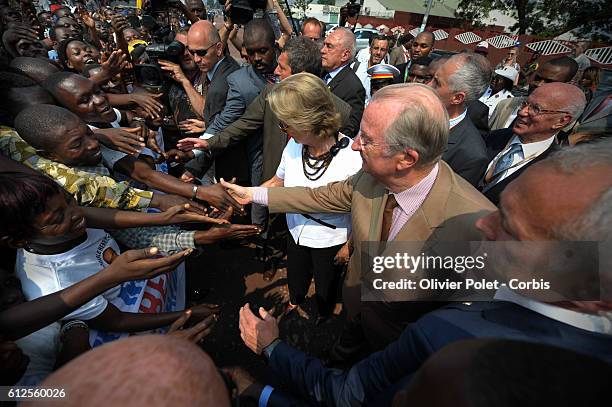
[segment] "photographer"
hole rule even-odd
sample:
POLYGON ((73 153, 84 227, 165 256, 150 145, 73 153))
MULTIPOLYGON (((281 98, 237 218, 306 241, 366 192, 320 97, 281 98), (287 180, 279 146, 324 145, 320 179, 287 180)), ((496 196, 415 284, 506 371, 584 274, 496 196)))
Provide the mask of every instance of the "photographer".
POLYGON ((179 123, 185 120, 197 118, 201 119, 204 108, 204 98, 202 94, 202 76, 200 71, 187 47, 187 34, 190 27, 185 27, 176 33, 175 40, 184 45, 184 50, 183 54, 179 56, 179 64, 164 60, 158 61, 163 71, 167 72, 171 78, 176 82, 170 86, 168 93, 169 104, 176 123, 179 123))

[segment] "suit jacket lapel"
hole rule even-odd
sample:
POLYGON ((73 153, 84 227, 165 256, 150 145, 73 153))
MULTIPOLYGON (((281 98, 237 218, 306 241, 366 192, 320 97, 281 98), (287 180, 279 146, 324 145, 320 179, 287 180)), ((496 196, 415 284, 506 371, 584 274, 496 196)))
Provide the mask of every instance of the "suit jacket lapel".
POLYGON ((370 227, 368 235, 368 241, 379 241, 381 236, 384 208, 388 194, 386 188, 382 184, 378 183, 376 185, 375 198, 371 200, 371 212, 370 227))
POLYGON ((400 230, 395 240, 400 241, 404 240, 409 241, 426 241, 431 239, 432 233, 436 233, 436 227, 432 225, 438 225, 443 223, 446 215, 446 204, 450 195, 451 183, 451 174, 450 169, 446 163, 440 160, 438 174, 433 186, 422 205, 400 230))
POLYGON ((351 69, 349 64, 344 67, 344 68, 339 71, 329 83, 328 86, 330 90, 334 90, 344 78, 344 77, 347 73, 346 71, 347 69, 351 69))

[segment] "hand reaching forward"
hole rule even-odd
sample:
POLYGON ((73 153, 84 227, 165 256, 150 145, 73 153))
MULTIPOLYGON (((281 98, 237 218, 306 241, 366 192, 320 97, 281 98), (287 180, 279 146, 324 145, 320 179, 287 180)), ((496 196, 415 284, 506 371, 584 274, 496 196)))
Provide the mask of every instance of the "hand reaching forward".
POLYGON ((239 310, 239 326, 242 338, 246 346, 257 354, 261 354, 264 348, 271 344, 273 341, 279 337, 278 321, 262 307, 259 308, 259 314, 260 318, 253 313, 250 308, 248 302, 239 310))
POLYGON ((144 249, 130 250, 118 255, 111 249, 107 249, 103 255, 105 260, 109 265, 100 272, 117 284, 127 281, 147 279, 152 278, 174 269, 192 253, 194 249, 188 249, 169 256, 156 258, 159 254, 159 249, 155 247, 144 249))
POLYGON ((218 314, 214 314, 210 315, 195 325, 189 328, 183 329, 183 327, 190 318, 192 314, 192 310, 188 309, 171 325, 167 333, 167 335, 185 339, 195 343, 201 342, 205 337, 209 335, 218 318, 218 314))
POLYGON ((210 148, 209 144, 206 140, 198 138, 185 138, 180 140, 179 140, 177 144, 177 148, 184 151, 190 151, 194 149, 198 149, 209 150, 210 148))
POLYGON ((171 207, 161 214, 168 225, 192 222, 204 223, 221 224, 230 224, 228 220, 221 218, 215 218, 204 215, 197 211, 192 211, 190 204, 182 204, 171 207))
POLYGON ((222 186, 228 190, 228 191, 234 198, 237 202, 243 205, 249 204, 253 202, 253 187, 243 187, 232 183, 226 182, 222 177, 220 181, 222 186))

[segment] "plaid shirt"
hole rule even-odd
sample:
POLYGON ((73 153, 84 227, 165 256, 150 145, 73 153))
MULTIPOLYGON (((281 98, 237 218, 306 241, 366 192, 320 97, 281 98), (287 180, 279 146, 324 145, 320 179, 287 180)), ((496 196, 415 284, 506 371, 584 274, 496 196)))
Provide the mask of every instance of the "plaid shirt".
POLYGON ((153 193, 131 187, 128 182, 118 182, 108 176, 87 173, 41 157, 37 154, 35 149, 25 142, 13 129, 0 125, 0 150, 4 155, 52 178, 75 198, 80 205, 84 206, 127 209, 137 209, 148 208, 152 197, 153 193))
POLYGON ((156 246, 163 255, 170 255, 188 248, 195 248, 195 231, 185 231, 175 226, 162 226, 158 227, 142 227, 108 231, 117 241, 131 249, 139 249, 156 246))

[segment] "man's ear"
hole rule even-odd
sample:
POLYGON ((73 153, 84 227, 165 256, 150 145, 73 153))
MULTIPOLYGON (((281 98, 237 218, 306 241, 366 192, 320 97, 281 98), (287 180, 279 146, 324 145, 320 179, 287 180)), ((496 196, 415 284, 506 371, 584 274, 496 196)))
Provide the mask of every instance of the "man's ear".
POLYGON ((556 129, 554 130, 560 129, 565 127, 570 123, 572 122, 573 118, 571 115, 565 114, 562 119, 558 120, 554 125, 553 123, 552 129, 556 129))
POLYGON ((396 169, 398 172, 403 171, 415 166, 418 161, 420 157, 418 152, 414 149, 406 148, 403 153, 396 165, 396 169))
POLYGON ((19 249, 24 247, 28 244, 27 240, 19 239, 12 236, 1 236, 0 239, 0 245, 11 248, 12 249, 19 249))
POLYGON ((454 93, 451 99, 451 104, 455 104, 458 105, 464 103, 465 99, 465 92, 457 92, 455 93, 454 93))

